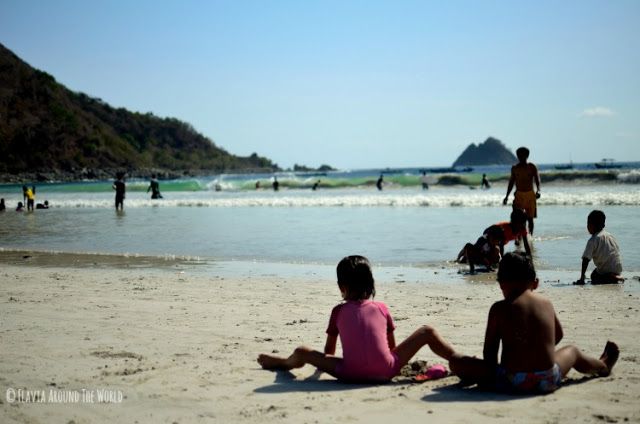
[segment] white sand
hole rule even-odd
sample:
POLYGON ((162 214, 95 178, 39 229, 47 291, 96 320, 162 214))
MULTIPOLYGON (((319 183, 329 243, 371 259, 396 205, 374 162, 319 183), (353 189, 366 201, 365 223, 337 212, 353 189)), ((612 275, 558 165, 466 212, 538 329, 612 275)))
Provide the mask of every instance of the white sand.
MULTIPOLYGON (((340 299, 332 274, 313 282, 274 277, 221 279, 167 271, 2 266, 0 276, 0 422, 82 423, 89 422, 242 422, 253 423, 396 422, 481 423, 532 422, 541 423, 596 422, 640 422, 640 338, 639 293, 620 287, 542 287, 539 291, 553 300, 566 334, 560 345, 576 344, 587 353, 599 356, 607 339, 617 341, 622 352, 612 377, 584 380, 575 370, 569 373, 569 384, 549 396, 517 397, 460 388, 456 376, 420 384, 402 380, 390 384, 369 386, 341 384, 324 374, 318 379, 310 365, 290 373, 262 371, 254 360, 259 353, 277 351, 284 355, 302 343, 321 350, 330 310, 340 299), (8 403, 7 391, 45 391, 45 396, 72 390, 92 394, 104 388, 124 395, 121 403, 76 403, 8 403)), ((486 315, 491 304, 501 296, 496 284, 391 283, 379 283, 377 299, 388 304, 397 324, 396 338, 399 342, 422 324, 434 325, 460 352, 481 355, 486 315)), ((441 361, 425 347, 415 358, 435 363, 441 361)))

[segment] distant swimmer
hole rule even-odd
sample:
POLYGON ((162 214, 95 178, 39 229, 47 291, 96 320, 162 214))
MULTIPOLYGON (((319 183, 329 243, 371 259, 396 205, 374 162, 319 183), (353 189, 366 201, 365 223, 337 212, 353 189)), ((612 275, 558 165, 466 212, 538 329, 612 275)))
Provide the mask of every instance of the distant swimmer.
POLYGON ((16 209, 16 212, 23 212, 24 210, 24 206, 22 202, 18 202, 16 209))
POLYGON ((274 176, 274 180, 272 184, 273 189, 274 191, 278 191, 279 189, 279 183, 277 179, 278 178, 274 176))
POLYGON ((258 179, 255 184, 255 188, 256 190, 260 189, 260 182, 258 179))
POLYGON ((119 208, 122 212, 123 208, 123 205, 125 197, 126 186, 124 181, 125 173, 123 172, 119 172, 116 174, 117 180, 112 184, 112 188, 116 191, 115 198, 115 207, 117 211, 119 208))
POLYGON ((425 190, 429 189, 428 178, 426 174, 426 171, 422 171, 422 175, 420 179, 422 185, 422 189, 425 190))
POLYGON ((0 212, 2 212, 6 210, 6 207, 4 198, 0 198, 0 212))
POLYGON ((159 187, 159 182, 157 179, 155 174, 152 174, 151 181, 150 179, 150 184, 147 190, 147 194, 150 190, 152 192, 151 199, 162 199, 163 197, 160 192, 159 187))
POLYGON ((312 189, 313 191, 317 190, 317 189, 319 186, 321 182, 321 180, 319 180, 313 184, 312 189))
POLYGON ((527 215, 529 233, 533 235, 534 224, 534 220, 537 216, 537 208, 536 201, 540 196, 540 179, 537 167, 532 163, 527 162, 529 155, 529 150, 525 147, 521 147, 516 150, 516 154, 520 162, 511 168, 511 174, 506 195, 503 201, 504 206, 508 203, 508 198, 515 184, 516 190, 513 205, 514 209, 524 209, 527 215), (533 187, 534 181, 536 185, 537 190, 534 194, 533 187))
POLYGON ((376 183, 376 187, 381 191, 383 188, 383 182, 384 184, 383 178, 383 174, 380 174, 380 176, 376 183))
POLYGON ((481 188, 485 189, 489 189, 491 186, 485 174, 482 175, 481 188))
POLYGON ((49 209, 49 204, 48 200, 45 200, 44 203, 40 203, 36 204, 36 209, 49 209))

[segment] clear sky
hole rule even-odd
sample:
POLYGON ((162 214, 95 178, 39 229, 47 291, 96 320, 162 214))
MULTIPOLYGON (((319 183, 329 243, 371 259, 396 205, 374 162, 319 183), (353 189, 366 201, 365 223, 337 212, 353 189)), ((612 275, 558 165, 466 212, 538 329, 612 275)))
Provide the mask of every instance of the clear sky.
POLYGON ((32 66, 45 71, 72 90, 84 92, 118 107, 184 120, 232 154, 246 155, 256 152, 273 160, 280 166, 329 164, 342 169, 450 165, 468 145, 495 136, 513 150, 523 144, 532 149, 531 160, 538 163, 587 162, 608 158, 640 161, 640 0, 573 1, 390 1, 236 0, 223 1, 107 0, 0 0, 0 42, 32 66))

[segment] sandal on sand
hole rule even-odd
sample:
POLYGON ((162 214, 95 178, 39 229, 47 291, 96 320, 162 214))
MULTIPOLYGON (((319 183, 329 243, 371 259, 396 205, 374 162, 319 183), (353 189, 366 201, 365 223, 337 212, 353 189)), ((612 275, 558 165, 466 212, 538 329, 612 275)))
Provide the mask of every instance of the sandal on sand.
POLYGON ((434 380, 446 377, 449 373, 445 366, 438 364, 439 365, 434 365, 428 368, 425 373, 419 374, 415 376, 414 381, 421 382, 429 380, 434 380))

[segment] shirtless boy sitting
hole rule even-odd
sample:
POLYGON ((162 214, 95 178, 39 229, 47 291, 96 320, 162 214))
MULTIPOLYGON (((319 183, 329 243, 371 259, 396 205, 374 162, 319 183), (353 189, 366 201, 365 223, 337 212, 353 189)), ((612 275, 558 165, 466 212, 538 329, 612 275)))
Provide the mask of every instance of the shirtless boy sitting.
POLYGON ((619 356, 618 346, 612 342, 607 342, 603 353, 599 359, 585 355, 576 346, 568 346, 555 350, 555 346, 559 343, 563 336, 562 328, 550 301, 533 292, 539 286, 531 258, 516 252, 506 254, 500 263, 497 278, 505 299, 497 302, 490 309, 484 342, 483 359, 455 354, 449 361, 450 369, 463 380, 482 384, 497 390, 530 393, 550 393, 557 389, 562 378, 573 368, 582 373, 603 376, 609 375, 619 356), (498 363, 498 352, 502 342, 502 354, 498 363))

